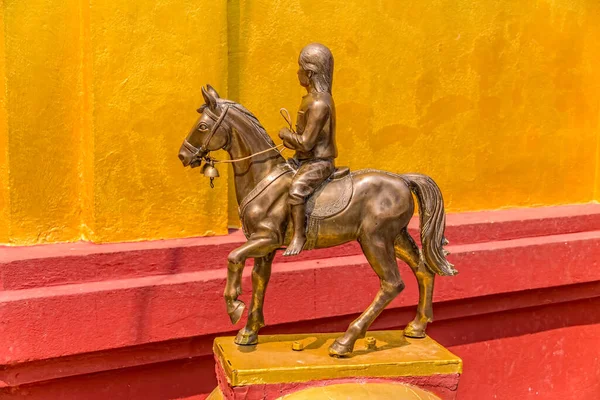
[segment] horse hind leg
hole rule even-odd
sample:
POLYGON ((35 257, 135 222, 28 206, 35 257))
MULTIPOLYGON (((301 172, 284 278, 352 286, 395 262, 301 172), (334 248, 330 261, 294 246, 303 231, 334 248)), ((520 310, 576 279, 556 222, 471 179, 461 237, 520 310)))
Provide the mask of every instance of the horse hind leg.
POLYGON ((415 275, 418 283, 419 293, 419 301, 415 318, 406 327, 404 331, 405 336, 416 338, 424 338, 427 324, 433 320, 432 301, 435 274, 430 271, 426 266, 418 247, 406 229, 404 229, 396 239, 395 244, 395 252, 397 257, 407 263, 415 275))
POLYGON ((356 320, 352 322, 343 336, 336 339, 329 349, 329 355, 339 357, 349 355, 353 350, 356 340, 365 336, 369 327, 376 318, 383 310, 404 288, 404 284, 400 276, 394 252, 393 240, 377 237, 365 235, 360 242, 363 251, 369 263, 380 279, 380 288, 374 300, 370 305, 356 320))

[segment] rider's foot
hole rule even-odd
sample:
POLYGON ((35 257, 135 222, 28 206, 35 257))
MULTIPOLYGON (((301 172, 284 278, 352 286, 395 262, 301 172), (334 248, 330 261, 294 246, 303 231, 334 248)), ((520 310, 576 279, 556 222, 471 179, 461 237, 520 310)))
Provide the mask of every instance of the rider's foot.
POLYGON ((303 236, 299 237, 294 237, 284 253, 282 254, 285 256, 291 256, 299 254, 303 249, 306 242, 306 236, 303 236))

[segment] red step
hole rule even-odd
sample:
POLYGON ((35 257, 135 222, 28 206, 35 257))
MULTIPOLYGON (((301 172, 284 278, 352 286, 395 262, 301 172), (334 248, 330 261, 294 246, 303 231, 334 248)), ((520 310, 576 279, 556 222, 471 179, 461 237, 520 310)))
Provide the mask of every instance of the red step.
MULTIPOLYGON (((212 270, 225 267, 228 253, 246 240, 240 230, 229 235, 223 236, 128 243, 103 244, 99 245, 85 242, 25 247, 0 247, 0 290, 14 290, 79 283, 212 270)), ((452 245, 456 245, 600 230, 600 205, 596 204, 564 206, 448 214, 446 236, 452 245)), ((335 248, 307 251, 292 259, 277 255, 275 262, 280 263, 314 260, 361 254, 359 246, 353 242, 335 248)), ((414 218, 410 226, 413 237, 418 238, 418 218, 414 218)))
MULTIPOLYGON (((209 355, 213 335, 230 334, 241 326, 232 327, 225 312, 222 295, 225 282, 226 255, 245 240, 239 231, 228 236, 100 245, 82 243, 0 248, 0 385, 11 386, 68 376, 209 355)), ((460 272, 457 277, 436 279, 434 312, 437 321, 582 299, 591 299, 600 297, 600 205, 586 205, 457 214, 449 214, 446 235, 451 242, 451 260, 460 272)), ((355 244, 351 243, 337 248, 303 252, 299 258, 276 258, 265 306, 267 331, 340 331, 371 302, 378 288, 378 280, 355 244)), ((417 300, 416 282, 410 270, 401 263, 401 273, 408 287, 373 326, 378 329, 398 329, 412 318, 417 300)), ((244 297, 248 305, 250 265, 245 272, 244 297)))
MULTIPOLYGON (((222 295, 227 271, 219 269, 107 281, 0 292, 0 320, 5 321, 0 327, 0 364, 9 364, 210 334, 226 332, 232 329, 226 314, 222 295)), ((434 301, 440 302, 596 281, 600 280, 600 231, 589 232, 449 247, 452 252, 451 260, 461 271, 456 277, 437 278, 434 301)), ((379 282, 362 255, 311 261, 290 262, 274 265, 265 305, 266 323, 274 325, 358 313, 365 309, 377 292, 379 282)), ((406 266, 401 271, 408 288, 389 306, 396 308, 417 304, 416 281, 406 266)), ((245 301, 249 297, 251 268, 247 268, 244 274, 245 301)))

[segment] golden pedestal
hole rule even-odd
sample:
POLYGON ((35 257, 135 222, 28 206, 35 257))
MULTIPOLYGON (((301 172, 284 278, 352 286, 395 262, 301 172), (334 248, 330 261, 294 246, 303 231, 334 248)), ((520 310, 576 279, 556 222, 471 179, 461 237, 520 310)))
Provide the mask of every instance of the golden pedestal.
POLYGON ((236 346, 233 337, 223 337, 215 339, 213 349, 217 363, 216 369, 219 386, 209 398, 240 399, 291 399, 335 399, 336 393, 343 398, 361 399, 366 398, 394 399, 429 398, 454 399, 462 367, 462 360, 428 337, 423 339, 404 338, 402 331, 379 331, 370 333, 368 338, 357 341, 354 354, 347 358, 331 358, 328 353, 329 346, 339 334, 313 334, 261 336, 257 346, 236 346), (348 397, 347 393, 354 393, 353 397, 348 397))

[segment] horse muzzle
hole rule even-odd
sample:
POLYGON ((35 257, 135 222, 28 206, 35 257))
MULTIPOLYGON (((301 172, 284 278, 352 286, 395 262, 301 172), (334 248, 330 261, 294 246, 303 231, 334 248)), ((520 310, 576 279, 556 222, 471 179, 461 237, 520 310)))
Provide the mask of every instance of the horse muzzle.
POLYGON ((178 157, 182 163, 184 167, 196 168, 202 165, 202 157, 197 153, 199 152, 194 153, 189 150, 186 146, 182 145, 179 152, 178 157))

